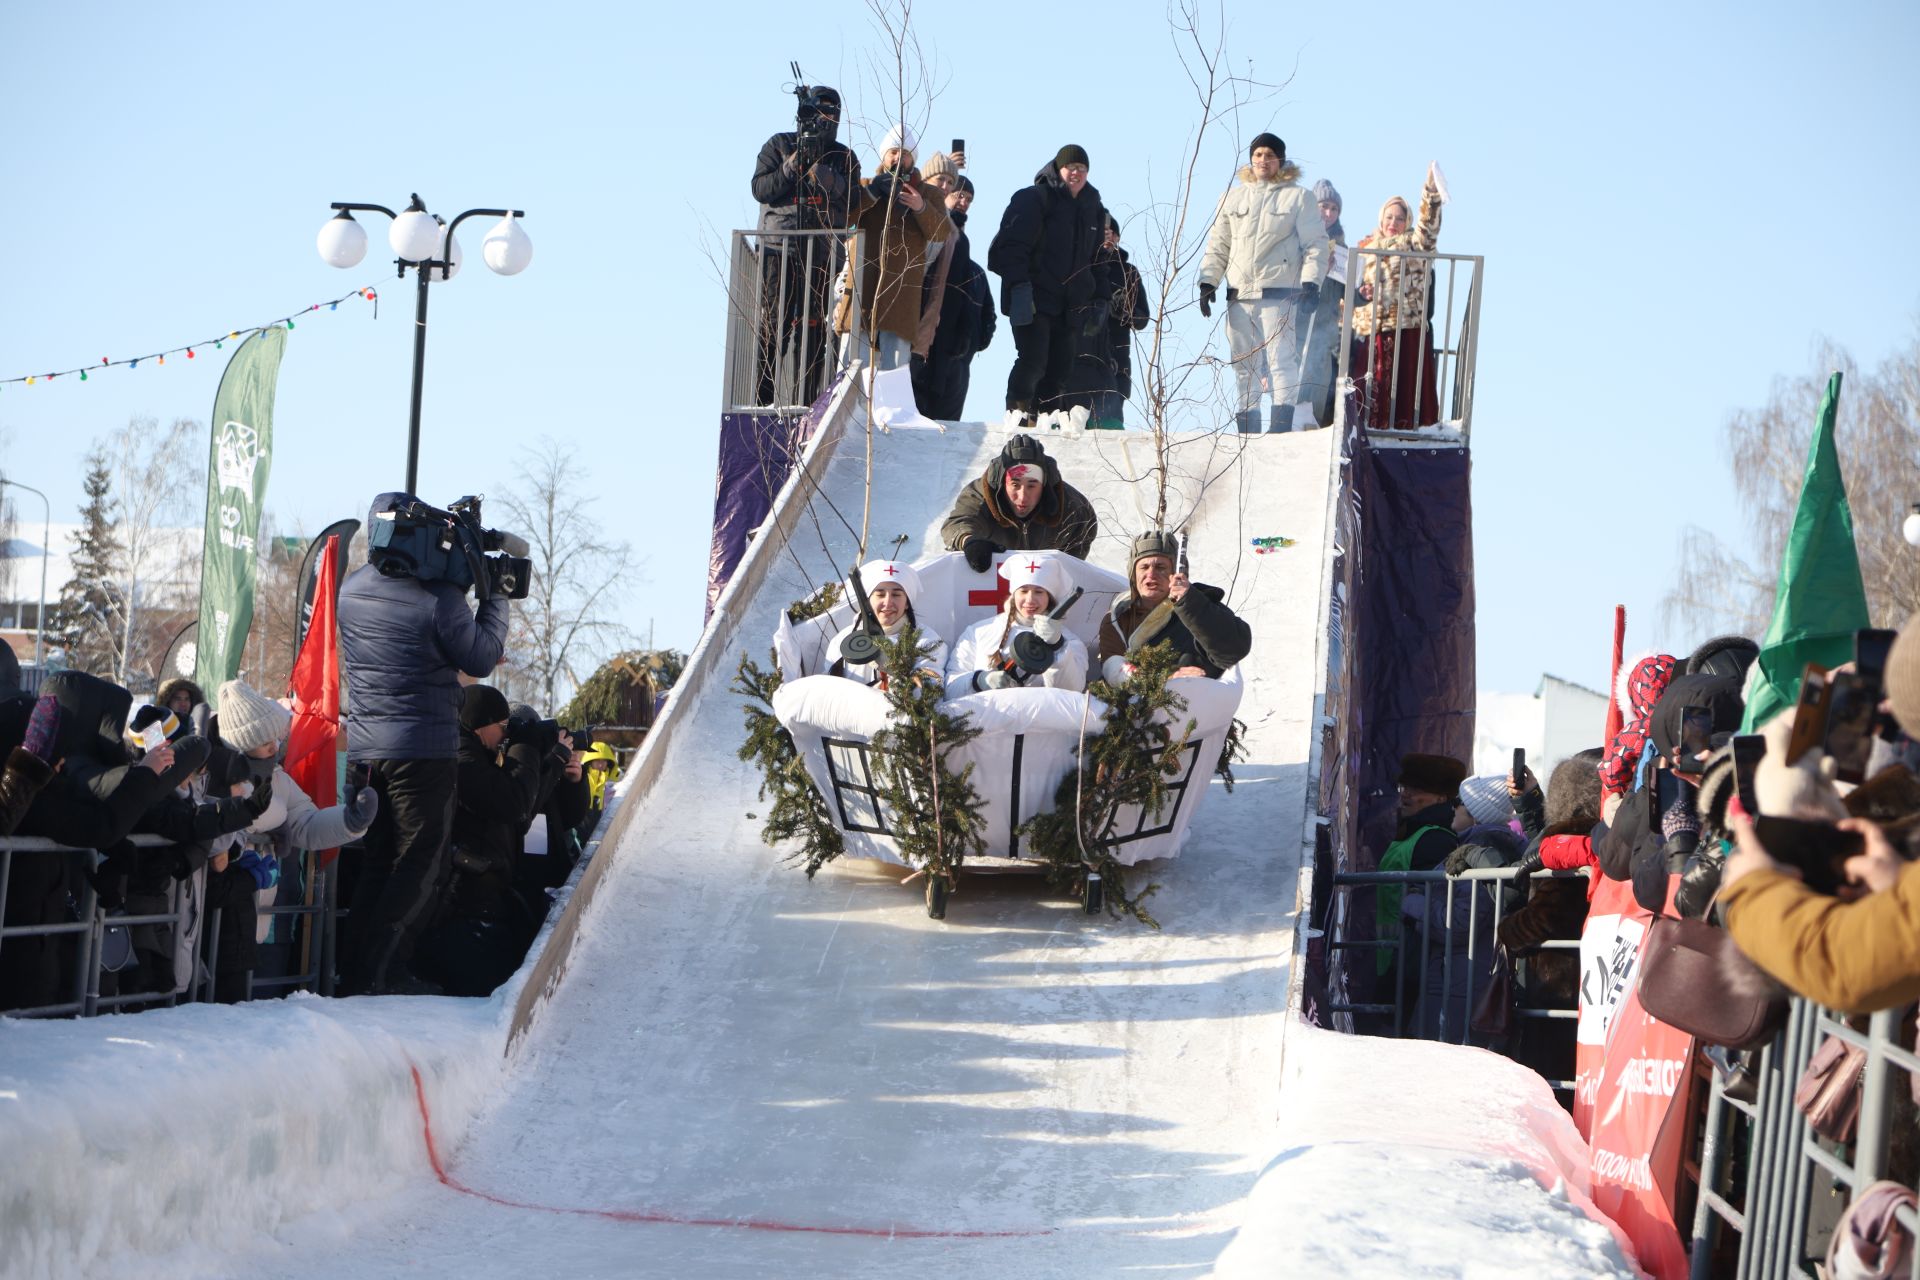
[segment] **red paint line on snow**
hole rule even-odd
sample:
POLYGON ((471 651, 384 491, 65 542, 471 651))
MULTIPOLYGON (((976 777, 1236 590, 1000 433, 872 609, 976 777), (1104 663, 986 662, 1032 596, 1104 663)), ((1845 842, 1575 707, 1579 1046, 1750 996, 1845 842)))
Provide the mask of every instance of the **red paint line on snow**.
POLYGON ((840 1226, 793 1223, 761 1219, 687 1217, 664 1212, 539 1205, 471 1188, 449 1174, 437 1150, 424 1085, 417 1066, 409 1064, 422 1125, 425 1149, 437 1181, 452 1190, 502 1207, 560 1215, 591 1217, 621 1222, 738 1229, 761 1232, 815 1234, 885 1239, 996 1239, 1041 1237, 1054 1234, 1054 1228, 1007 1230, 942 1230, 893 1227, 840 1226))

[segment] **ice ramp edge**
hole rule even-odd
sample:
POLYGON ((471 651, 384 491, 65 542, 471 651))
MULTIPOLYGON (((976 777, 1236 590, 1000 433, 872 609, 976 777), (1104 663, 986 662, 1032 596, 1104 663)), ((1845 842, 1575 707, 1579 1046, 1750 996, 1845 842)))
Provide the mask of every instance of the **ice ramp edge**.
POLYGON ((731 673, 721 668, 744 604, 764 583, 779 548, 792 536, 808 503, 803 496, 819 487, 823 469, 856 412, 860 398, 855 379, 845 378, 836 387, 821 423, 775 498, 771 515, 752 537, 745 554, 712 610, 709 622, 659 715, 617 788, 619 804, 600 837, 597 852, 575 872, 570 893, 556 919, 551 917, 516 979, 505 1053, 511 1057, 565 976, 585 915, 590 911, 636 813, 662 771, 672 743, 716 684, 723 692, 731 673))

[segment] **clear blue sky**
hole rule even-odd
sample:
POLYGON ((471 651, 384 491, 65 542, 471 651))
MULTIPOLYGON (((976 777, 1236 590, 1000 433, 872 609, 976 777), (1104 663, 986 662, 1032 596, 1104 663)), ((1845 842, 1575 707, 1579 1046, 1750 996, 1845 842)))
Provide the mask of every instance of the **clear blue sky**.
MULTIPOLYGON (((0 283, 0 377, 125 356, 269 319, 367 282, 383 291, 377 323, 359 302, 298 325, 282 370, 269 507, 282 529, 314 531, 402 477, 412 297, 383 265, 384 219, 369 221, 374 252, 352 273, 321 264, 312 240, 333 199, 400 204, 417 189, 437 212, 501 203, 526 209, 536 259, 515 279, 485 272, 470 234, 466 272, 434 296, 421 491, 435 501, 509 484, 519 442, 546 434, 574 440, 592 461, 579 494, 644 563, 621 609, 637 633, 688 647, 700 627, 719 395, 723 298, 705 253, 755 213, 746 183, 760 142, 791 119, 787 60, 846 92, 850 117, 884 128, 885 108, 865 61, 880 45, 862 4, 753 3, 715 9, 617 5, 464 5, 428 13, 370 6, 10 6, 0 17, 0 101, 12 176, 0 215, 9 261, 0 283)), ((1613 603, 1631 608, 1630 644, 1685 646, 1698 636, 1658 634, 1656 611, 1690 520, 1739 535, 1719 439, 1729 410, 1762 402, 1774 375, 1803 372, 1823 334, 1872 364, 1909 331, 1920 305, 1920 245, 1906 230, 1920 199, 1912 130, 1920 115, 1920 9, 1910 3, 1635 5, 1232 6, 1233 49, 1259 75, 1292 83, 1241 121, 1240 137, 1273 128, 1308 173, 1340 186, 1356 238, 1386 195, 1414 191, 1429 159, 1441 160, 1453 190, 1441 247, 1488 257, 1475 440, 1481 686, 1529 690, 1542 670, 1601 684, 1613 603)), ((1063 6, 996 3, 922 5, 917 29, 944 83, 925 135, 968 139, 981 247, 1010 195, 1062 141, 1082 144, 1109 205, 1128 212, 1170 178, 1190 112, 1158 2, 1063 6)), ((59 519, 76 512, 84 449, 135 413, 207 417, 220 365, 204 358, 0 392, 0 469, 51 493, 59 519)), ((976 365, 971 415, 995 413, 1012 348, 1005 333, 976 365)), ((1209 166, 1224 183, 1240 153, 1223 137, 1209 166)))

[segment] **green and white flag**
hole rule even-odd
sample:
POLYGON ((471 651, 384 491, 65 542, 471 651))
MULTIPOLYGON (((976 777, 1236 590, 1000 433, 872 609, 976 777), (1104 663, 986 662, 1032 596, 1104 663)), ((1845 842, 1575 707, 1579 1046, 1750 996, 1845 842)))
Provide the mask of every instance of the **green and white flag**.
POLYGON ((194 680, 211 700, 221 684, 238 676, 254 609, 258 533, 271 456, 271 425, 277 377, 287 332, 277 326, 258 331, 242 342, 227 365, 214 401, 194 680))

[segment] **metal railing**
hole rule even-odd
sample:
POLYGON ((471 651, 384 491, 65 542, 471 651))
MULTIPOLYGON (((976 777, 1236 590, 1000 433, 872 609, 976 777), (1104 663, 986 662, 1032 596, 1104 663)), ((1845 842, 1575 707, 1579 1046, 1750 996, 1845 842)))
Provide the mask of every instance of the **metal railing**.
POLYGON ((1484 256, 1357 248, 1350 250, 1338 353, 1338 413, 1378 434, 1392 435, 1437 425, 1457 428, 1464 440, 1471 432, 1484 256), (1393 325, 1369 334, 1355 334, 1355 318, 1361 307, 1368 307, 1370 317, 1381 317, 1386 298, 1361 299, 1361 285, 1391 289, 1393 325))
MULTIPOLYGON (((1385 949, 1399 954, 1383 999, 1363 1000, 1337 997, 1325 1006, 1328 1013, 1377 1016, 1394 1037, 1409 1036, 1458 1044, 1476 1043, 1470 1026, 1472 1010, 1490 978, 1498 929, 1507 912, 1505 886, 1518 877, 1518 867, 1471 869, 1454 876, 1443 870, 1336 872, 1332 877, 1334 892, 1327 919, 1327 947, 1332 953, 1355 952, 1373 957, 1385 949), (1398 887, 1403 893, 1400 934, 1390 938, 1352 937, 1356 899, 1369 900, 1382 889, 1398 887)), ((1572 1045, 1576 1007, 1540 1007, 1515 1006, 1516 1018, 1566 1022, 1566 1039, 1572 1045)), ((1547 941, 1539 950, 1579 951, 1577 939, 1547 941)), ((1583 879, 1587 871, 1535 872, 1537 878, 1583 879)), ((1514 957, 1517 982, 1525 979, 1530 958, 1514 957)), ((1548 1081, 1557 1091, 1571 1092, 1572 1079, 1548 1081)))
MULTIPOLYGON (((732 231, 727 282, 727 331, 723 380, 722 413, 803 414, 828 387, 838 357, 834 317, 849 255, 858 234, 857 230, 732 231)), ((856 289, 846 300, 856 322, 858 301, 856 289)))
MULTIPOLYGON (((1696 1280, 1729 1273, 1743 1280, 1813 1280, 1845 1201, 1880 1179, 1894 1177, 1910 1188, 1920 1181, 1920 1134, 1915 1133, 1913 1110, 1898 1097, 1920 1079, 1920 1059, 1902 1038, 1902 1009, 1871 1014, 1864 1033, 1805 999, 1795 999, 1784 1031, 1759 1054, 1757 1093, 1750 1103, 1728 1095, 1725 1075, 1713 1072, 1700 1147, 1698 1193, 1692 1225, 1691 1274, 1696 1280), (1866 1052, 1854 1138, 1847 1144, 1820 1137, 1794 1103, 1795 1090, 1815 1053, 1828 1038, 1838 1038, 1866 1052), (1729 1269, 1726 1232, 1738 1234, 1738 1247, 1729 1269)), ((1920 1235, 1920 1216, 1902 1206, 1895 1216, 1911 1235, 1920 1235)), ((1913 1249, 1901 1273, 1920 1280, 1920 1249, 1913 1249)))
MULTIPOLYGON (((166 911, 133 914, 113 913, 103 909, 93 884, 85 874, 75 875, 69 893, 73 920, 13 925, 3 923, 17 857, 98 858, 96 850, 60 844, 47 838, 17 836, 0 839, 0 960, 9 939, 74 937, 75 941, 61 986, 70 998, 52 1003, 0 1011, 4 1017, 91 1017, 136 1006, 163 1006, 216 1000, 221 910, 206 913, 192 978, 183 988, 176 980, 164 989, 127 992, 106 991, 105 943, 109 931, 154 926, 179 931, 204 910, 204 900, 192 902, 182 881, 168 882, 166 911)), ((306 902, 257 908, 256 917, 310 919, 299 973, 258 978, 250 970, 244 975, 247 999, 258 988, 308 988, 327 996, 333 992, 338 919, 337 884, 332 869, 320 866, 314 852, 301 850, 302 870, 312 889, 306 902)), ((151 849, 178 843, 156 835, 139 834, 128 838, 136 848, 151 849)))

